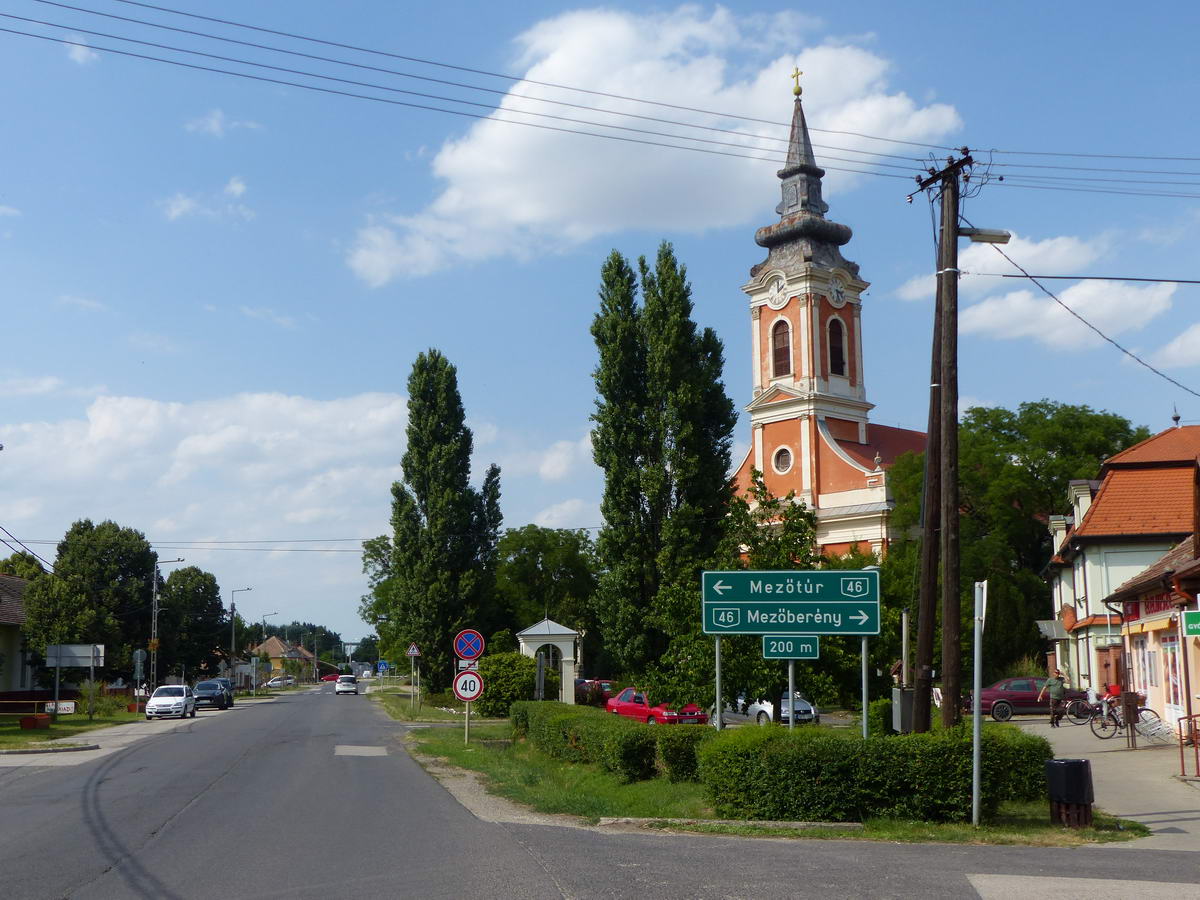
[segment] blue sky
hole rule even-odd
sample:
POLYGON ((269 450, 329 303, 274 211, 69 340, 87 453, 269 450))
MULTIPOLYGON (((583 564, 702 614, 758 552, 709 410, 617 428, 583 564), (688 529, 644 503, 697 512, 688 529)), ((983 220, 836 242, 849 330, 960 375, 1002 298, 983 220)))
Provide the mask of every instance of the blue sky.
MULTIPOLYGON (((476 442, 476 471, 500 463, 506 525, 597 526, 601 481, 587 447, 594 355, 589 333, 600 263, 612 247, 635 257, 670 239, 690 271, 698 319, 725 339, 727 387, 740 408, 750 399, 749 316, 740 286, 763 255, 752 232, 775 219, 777 163, 616 142, 405 108, 198 71, 0 32, 0 282, 6 332, 0 367, 0 524, 23 540, 57 540, 75 518, 114 519, 216 575, 250 618, 272 611, 362 635, 356 604, 365 588, 356 553, 199 549, 196 543, 343 550, 384 531, 404 440, 405 382, 415 354, 437 346, 455 363, 476 442)), ((24 0, 3 0, 0 13, 66 25, 65 29, 5 19, 0 27, 180 59, 186 57, 83 33, 98 31, 412 90, 533 109, 504 91, 750 132, 707 137, 759 149, 786 135, 792 65, 800 65, 811 126, 925 144, 973 147, 979 161, 1073 167, 1019 170, 998 165, 965 212, 974 223, 1015 232, 1009 254, 1038 273, 1195 278, 1198 200, 1017 188, 1013 174, 1118 180, 1041 184, 1200 194, 1199 185, 1150 186, 1131 180, 1200 182, 1200 175, 1157 175, 1130 170, 1200 172, 1200 162, 1016 155, 989 150, 1183 157, 1197 154, 1196 6, 1169 2, 1136 17, 1114 2, 1076 8, 1024 2, 917 12, 893 3, 693 5, 444 4, 179 2, 170 8, 486 71, 764 119, 777 125, 643 106, 271 36, 110 0, 85 0, 88 9, 495 89, 492 95, 259 51, 24 0)), ((833 171, 869 149, 905 177, 941 150, 815 131, 832 217, 856 231, 846 252, 872 284, 864 303, 866 382, 875 422, 922 429, 926 413, 932 238, 928 205, 906 180, 833 171)), ((1153 429, 1167 427, 1175 403, 1185 421, 1200 420, 1199 399, 1127 361, 1018 281, 964 277, 960 392, 969 402, 1010 406, 1044 397, 1113 410, 1153 429)), ((1058 281, 1052 287, 1097 326, 1189 387, 1200 390, 1198 287, 1058 281)), ((962 262, 969 272, 1012 271, 990 248, 970 248, 962 262)), ((595 118, 593 111, 538 106, 555 114, 595 118)), ((407 102, 451 104, 345 86, 407 102)), ((624 120, 631 126, 679 131, 678 126, 624 120)), ((194 64, 251 69, 193 57, 194 64)))

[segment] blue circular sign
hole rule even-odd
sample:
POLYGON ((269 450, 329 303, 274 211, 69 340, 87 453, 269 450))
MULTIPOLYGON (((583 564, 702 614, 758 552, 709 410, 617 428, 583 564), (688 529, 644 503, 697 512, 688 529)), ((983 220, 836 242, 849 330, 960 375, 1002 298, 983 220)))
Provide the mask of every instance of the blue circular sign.
POLYGON ((465 660, 476 660, 483 654, 485 645, 484 639, 480 632, 473 629, 464 629, 457 634, 454 640, 454 651, 459 658, 465 660))

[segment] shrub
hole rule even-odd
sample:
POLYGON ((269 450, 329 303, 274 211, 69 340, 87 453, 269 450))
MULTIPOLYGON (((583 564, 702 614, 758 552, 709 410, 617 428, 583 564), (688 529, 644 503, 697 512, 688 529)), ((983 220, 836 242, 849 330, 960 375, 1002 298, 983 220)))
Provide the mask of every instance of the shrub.
MULTIPOLYGON (((877 816, 939 822, 967 820, 971 810, 971 738, 969 729, 959 727, 941 732, 862 739, 813 730, 790 732, 780 728, 742 729, 724 733, 698 747, 699 777, 718 815, 739 818, 833 821, 859 820, 877 816)), ((989 728, 982 743, 981 813, 990 818, 1002 800, 1035 798, 1043 792, 1042 771, 1049 750, 1044 739, 1028 736, 1013 728, 1001 735, 989 728)))
POLYGON ((892 724, 892 702, 890 698, 881 698, 869 703, 868 708, 868 729, 870 735, 890 735, 895 733, 892 724))
POLYGON ((654 729, 626 718, 608 714, 594 708, 554 702, 513 703, 514 733, 524 733, 535 747, 549 755, 566 761, 595 763, 626 781, 633 781, 653 777, 655 771, 656 749, 654 729))
POLYGON ((126 702, 122 696, 107 694, 107 684, 88 680, 82 683, 79 688, 79 702, 77 706, 77 713, 88 714, 89 708, 96 717, 113 717, 126 707, 126 702))
MULTIPOLYGON (((515 652, 485 654, 479 661, 479 673, 485 684, 484 694, 476 703, 476 709, 484 716, 505 716, 515 701, 533 700, 536 684, 536 660, 515 652)), ((545 692, 548 697, 558 696, 558 673, 548 669, 545 674, 545 692)))
POLYGON ((718 732, 713 728, 703 725, 681 725, 656 729, 655 733, 659 761, 670 782, 693 781, 698 780, 698 765, 697 748, 706 741, 716 736, 718 732))

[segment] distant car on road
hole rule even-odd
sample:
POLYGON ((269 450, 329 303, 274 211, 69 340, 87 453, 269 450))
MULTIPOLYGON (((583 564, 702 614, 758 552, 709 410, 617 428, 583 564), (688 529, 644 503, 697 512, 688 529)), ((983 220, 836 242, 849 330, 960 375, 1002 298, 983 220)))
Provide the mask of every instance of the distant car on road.
MULTIPOLYGON (((726 705, 725 715, 744 716, 762 726, 774 721, 774 711, 771 703, 764 699, 757 699, 747 702, 746 698, 740 695, 733 705, 726 705)), ((794 703, 797 724, 818 724, 820 720, 819 710, 797 690, 794 703)), ((790 710, 786 691, 780 698, 780 724, 789 723, 790 710)))
POLYGON ((340 676, 336 673, 333 673, 322 676, 321 681, 326 682, 336 682, 340 676))
POLYGON ((296 682, 294 677, 290 676, 276 676, 268 681, 265 686, 268 688, 280 688, 295 685, 296 682))
POLYGON ((335 687, 335 694, 349 693, 358 694, 357 678, 352 675, 342 675, 338 677, 335 687))
POLYGON ((196 700, 189 686, 171 685, 157 688, 147 703, 145 709, 145 714, 147 721, 157 717, 163 718, 173 716, 183 718, 196 716, 195 710, 196 700))
POLYGON ((681 707, 677 710, 669 708, 667 704, 652 705, 645 691, 630 687, 607 701, 606 708, 610 713, 622 715, 650 724, 705 724, 709 716, 693 703, 681 707))
POLYGON ((202 706, 214 707, 224 710, 233 705, 233 698, 227 687, 216 680, 210 680, 197 683, 193 689, 197 707, 202 706))
MULTIPOLYGON (((1044 695, 1039 702, 1038 695, 1048 679, 1041 677, 1013 677, 1002 679, 982 689, 980 699, 981 711, 984 716, 990 714, 996 721, 1008 721, 1014 714, 1031 713, 1049 714, 1049 695, 1044 695)), ((1087 698, 1086 692, 1068 688, 1064 696, 1067 701, 1087 698)), ((964 709, 969 711, 973 709, 972 697, 967 693, 964 697, 964 709)))

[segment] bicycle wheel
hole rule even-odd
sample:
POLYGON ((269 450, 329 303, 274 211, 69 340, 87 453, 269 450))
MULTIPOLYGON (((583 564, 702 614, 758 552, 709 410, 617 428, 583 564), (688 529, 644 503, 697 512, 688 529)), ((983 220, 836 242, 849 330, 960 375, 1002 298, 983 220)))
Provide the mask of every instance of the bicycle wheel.
POLYGON ((1097 714, 1091 718, 1089 723, 1092 731, 1095 736, 1102 739, 1108 739, 1114 737, 1121 728, 1116 718, 1111 712, 1105 715, 1097 714))
POLYGON ((1169 726, 1164 725, 1156 712, 1148 707, 1139 707, 1138 712, 1138 717, 1135 727, 1137 734, 1153 742, 1166 743, 1170 740, 1172 733, 1169 726))
POLYGON ((1089 721, 1093 714, 1094 710, 1087 702, 1081 699, 1076 699, 1069 702, 1066 708, 1066 717, 1073 725, 1081 725, 1089 721))

